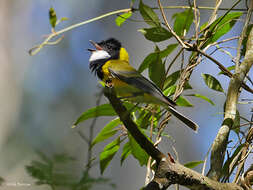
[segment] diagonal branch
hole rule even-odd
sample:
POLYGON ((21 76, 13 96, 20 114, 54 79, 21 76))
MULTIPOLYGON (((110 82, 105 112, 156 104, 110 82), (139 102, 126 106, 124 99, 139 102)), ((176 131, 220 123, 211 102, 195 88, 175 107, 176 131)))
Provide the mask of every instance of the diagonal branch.
POLYGON ((144 189, 147 190, 164 190, 168 187, 173 184, 177 184, 182 185, 189 188, 193 190, 198 190, 202 189, 209 190, 243 190, 241 187, 234 183, 220 183, 209 178, 199 173, 184 166, 178 163, 169 153, 167 157, 160 151, 141 133, 136 125, 131 118, 129 113, 120 100, 117 98, 113 89, 105 88, 104 94, 108 99, 123 123, 139 145, 154 159, 157 161, 157 167, 154 178, 144 189))

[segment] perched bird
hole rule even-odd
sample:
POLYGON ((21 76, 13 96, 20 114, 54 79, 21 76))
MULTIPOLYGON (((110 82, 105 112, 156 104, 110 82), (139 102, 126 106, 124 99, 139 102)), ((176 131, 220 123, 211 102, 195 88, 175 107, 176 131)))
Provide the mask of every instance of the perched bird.
POLYGON ((89 67, 101 80, 105 82, 106 86, 115 88, 116 95, 120 98, 124 98, 130 101, 142 103, 149 103, 161 105, 181 121, 196 132, 199 126, 194 122, 176 110, 175 107, 176 103, 163 94, 163 92, 152 82, 143 76, 134 68, 129 64, 129 58, 128 53, 125 48, 122 47, 120 42, 113 38, 111 38, 104 41, 97 43, 90 41, 95 48, 96 49, 87 49, 92 53, 89 60, 90 64, 89 67))

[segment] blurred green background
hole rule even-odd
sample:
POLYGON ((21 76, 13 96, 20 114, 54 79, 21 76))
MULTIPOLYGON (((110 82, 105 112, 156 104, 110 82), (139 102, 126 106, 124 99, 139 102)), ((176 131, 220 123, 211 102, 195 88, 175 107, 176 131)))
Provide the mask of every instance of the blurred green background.
MULTIPOLYGON (((85 50, 90 47, 88 40, 99 41, 111 37, 119 39, 129 52, 131 61, 136 68, 154 48, 154 44, 146 40, 137 30, 148 25, 142 22, 128 22, 121 27, 116 26, 114 22, 116 16, 108 17, 65 33, 62 42, 57 45, 43 48, 36 56, 29 56, 28 50, 40 42, 50 31, 48 13, 50 6, 54 7, 58 17, 68 17, 68 20, 59 25, 58 29, 89 19, 114 10, 128 8, 130 2, 126 0, 122 1, 116 0, 105 1, 97 0, 0 0, 0 95, 1 99, 0 130, 0 175, 7 182, 0 188, 5 190, 14 189, 50 189, 46 186, 33 186, 34 180, 26 173, 25 168, 32 160, 38 159, 37 150, 49 155, 65 153, 76 158, 72 165, 65 169, 78 178, 85 167, 87 154, 87 144, 79 137, 78 130, 87 133, 91 121, 83 123, 77 128, 72 129, 71 125, 83 111, 96 105, 97 95, 100 91, 97 79, 89 70, 88 65, 89 53, 85 50), (12 186, 7 184, 16 182, 31 184, 30 186, 12 186)), ((209 73, 215 75, 219 72, 218 68, 208 60, 204 60, 195 71, 190 82, 194 88, 193 92, 205 95, 213 100, 217 106, 212 106, 208 103, 198 99, 189 99, 195 106, 191 108, 178 108, 188 115, 201 126, 198 135, 183 127, 173 128, 174 125, 183 125, 173 118, 166 132, 172 136, 174 140, 165 138, 160 148, 164 153, 172 151, 171 145, 175 146, 179 156, 179 160, 183 163, 193 160, 203 160, 206 153, 211 144, 222 121, 223 104, 226 97, 207 88, 201 79, 201 73, 209 73)), ((146 169, 138 166, 138 162, 130 156, 121 168, 118 154, 104 174, 116 184, 118 190, 137 189, 143 186, 146 169)), ((231 61, 229 57, 218 52, 212 56, 228 65, 231 61)), ((102 118, 97 121, 95 132, 96 134, 111 118, 102 118)), ((250 117, 250 106, 239 105, 241 113, 246 118, 250 117)), ((172 2, 162 1, 163 5, 184 5, 188 2, 181 0, 172 2)), ((240 21, 229 35, 240 35, 242 24, 240 21)), ((201 24, 209 19, 210 11, 201 11, 201 24)), ((213 6, 214 1, 197 1, 198 6, 213 6)), ((230 80, 223 76, 217 76, 224 88, 230 80)), ((98 156, 104 145, 100 144, 95 147, 94 156, 98 156)), ((99 169, 96 165, 90 173, 94 176, 99 176, 99 169)), ((172 14, 182 10, 165 10, 170 19, 172 14)), ((231 1, 225 0, 221 7, 230 7, 231 1)), ((110 189, 110 187, 99 185, 92 189, 110 189)), ((156 6, 155 2, 146 0, 146 4, 156 6)), ((141 19, 138 12, 132 18, 141 19)), ((243 93, 241 98, 248 98, 249 94, 243 93)), ((236 41, 232 41, 229 45, 236 47, 236 41)), ((179 63, 175 70, 181 67, 179 63)), ((244 7, 244 3, 237 7, 244 7)), ((235 55, 234 49, 231 54, 235 55)), ((236 137, 232 133, 232 138, 236 137)), ((222 38, 230 37, 227 35, 222 38)), ((103 98, 102 102, 107 101, 103 98)))

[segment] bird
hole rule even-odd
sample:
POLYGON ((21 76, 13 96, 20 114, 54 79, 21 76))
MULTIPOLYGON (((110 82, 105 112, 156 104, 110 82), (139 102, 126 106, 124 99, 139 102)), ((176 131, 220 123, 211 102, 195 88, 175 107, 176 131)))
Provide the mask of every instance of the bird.
POLYGON ((160 88, 151 81, 145 77, 129 64, 129 56, 127 51, 116 38, 110 38, 97 43, 91 40, 90 39, 90 43, 94 46, 95 49, 88 49, 91 53, 89 60, 89 68, 98 78, 104 82, 107 87, 113 88, 117 96, 122 99, 126 99, 132 102, 160 105, 162 106, 187 126, 197 132, 198 128, 199 128, 197 124, 175 109, 176 103, 168 97, 164 95, 160 88))

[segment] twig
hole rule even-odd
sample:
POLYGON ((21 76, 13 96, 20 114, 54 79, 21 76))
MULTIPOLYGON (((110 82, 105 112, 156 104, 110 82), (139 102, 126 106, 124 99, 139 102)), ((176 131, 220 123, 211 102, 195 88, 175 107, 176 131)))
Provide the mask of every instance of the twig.
POLYGON ((161 2, 162 1, 158 0, 159 7, 164 21, 166 26, 169 30, 171 33, 176 39, 183 48, 187 49, 189 48, 189 44, 187 45, 183 42, 179 36, 175 33, 169 24, 165 15, 163 8, 161 4, 161 2))
POLYGON ((198 30, 200 21, 199 17, 200 19, 200 15, 198 9, 197 10, 196 0, 193 1, 194 11, 194 17, 195 29, 195 33, 196 43, 198 43, 198 38, 199 34, 198 36, 198 30))
POLYGON ((123 13, 131 11, 131 9, 129 8, 127 9, 123 9, 110 12, 102 15, 85 21, 75 24, 72 25, 61 30, 53 32, 40 44, 29 50, 29 54, 32 55, 34 55, 38 53, 45 45, 49 45, 51 43, 50 40, 55 37, 68 31, 73 30, 73 29, 89 23, 96 21, 109 16, 121 13, 123 13))

